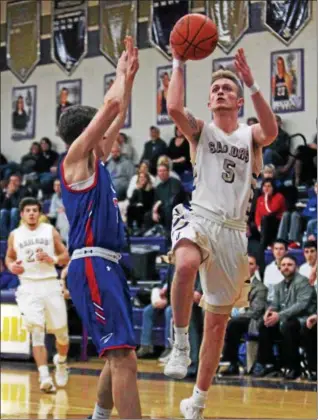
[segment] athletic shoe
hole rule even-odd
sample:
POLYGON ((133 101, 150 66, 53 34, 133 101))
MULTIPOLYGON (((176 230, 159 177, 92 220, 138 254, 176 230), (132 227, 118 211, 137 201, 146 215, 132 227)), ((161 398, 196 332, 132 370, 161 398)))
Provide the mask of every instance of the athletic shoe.
POLYGON ((166 348, 168 349, 165 349, 163 353, 160 356, 158 360, 161 363, 165 364, 169 360, 171 352, 171 348, 166 348))
POLYGON ((191 360, 189 356, 190 352, 190 348, 188 346, 183 348, 178 347, 174 342, 169 358, 165 366, 164 374, 174 379, 182 379, 186 377, 188 368, 191 364, 191 360))
POLYGON ((69 377, 68 367, 66 362, 60 363, 58 360, 59 357, 57 353, 53 358, 53 362, 56 367, 55 374, 55 380, 56 384, 60 387, 64 387, 67 384, 69 377))
POLYGON ((56 389, 55 387, 52 379, 51 376, 47 376, 47 377, 40 378, 40 390, 47 393, 54 392, 56 391, 56 389))
POLYGON ((203 415, 204 406, 202 407, 197 406, 193 403, 192 398, 188 398, 181 401, 180 406, 180 410, 185 419, 202 420, 204 420, 203 415))

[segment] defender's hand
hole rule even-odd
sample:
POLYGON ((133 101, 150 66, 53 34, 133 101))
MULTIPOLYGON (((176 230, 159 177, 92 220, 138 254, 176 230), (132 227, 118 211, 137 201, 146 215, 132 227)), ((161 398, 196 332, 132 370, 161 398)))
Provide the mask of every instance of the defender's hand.
POLYGON ((138 48, 134 46, 134 42, 132 37, 128 36, 125 39, 125 47, 127 54, 127 80, 133 80, 139 68, 139 59, 138 48))
POLYGON ((234 63, 237 72, 242 81, 244 82, 247 87, 251 87, 254 83, 254 78, 252 74, 251 70, 247 63, 244 51, 241 47, 236 54, 234 63))

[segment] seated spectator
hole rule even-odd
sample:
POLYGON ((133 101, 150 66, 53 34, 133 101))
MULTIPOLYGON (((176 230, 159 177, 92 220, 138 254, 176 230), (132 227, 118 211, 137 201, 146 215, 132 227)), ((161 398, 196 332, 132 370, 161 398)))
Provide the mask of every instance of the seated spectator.
POLYGON ((4 290, 15 289, 19 286, 19 280, 17 276, 9 271, 5 265, 5 264, 2 258, 0 258, 0 290, 4 290))
POLYGON ((118 200, 121 201, 125 200, 128 187, 130 180, 134 174, 135 171, 134 166, 131 161, 122 156, 120 147, 116 142, 111 149, 111 158, 107 164, 107 168, 111 176, 117 195, 118 200))
POLYGON ((19 175, 11 175, 9 181, 8 185, 0 194, 0 230, 1 230, 0 234, 1 238, 6 239, 10 231, 11 231, 17 227, 20 219, 19 204, 22 198, 30 195, 30 189, 21 185, 23 181, 19 175))
POLYGON ((131 198, 134 191, 137 187, 137 185, 138 177, 140 173, 149 174, 151 182, 154 187, 155 183, 155 177, 152 175, 149 172, 149 162, 147 161, 142 161, 139 166, 137 170, 137 173, 131 178, 127 191, 127 198, 129 199, 131 198))
POLYGON ((167 156, 171 159, 173 164, 172 169, 179 175, 181 175, 187 170, 191 171, 192 167, 191 164, 189 143, 179 129, 175 125, 175 136, 171 140, 167 152, 167 156))
POLYGON ((5 156, 1 153, 0 154, 0 179, 3 180, 8 180, 11 175, 15 173, 19 173, 20 169, 20 167, 17 163, 13 162, 8 162, 8 161, 5 156))
POLYGON ((278 133, 277 137, 272 144, 268 146, 263 149, 264 153, 263 155, 264 165, 272 164, 276 167, 278 167, 286 165, 288 161, 290 148, 290 137, 288 133, 282 128, 282 120, 280 116, 276 114, 276 118, 278 126, 278 133))
POLYGON ((291 242, 290 247, 293 248, 300 248, 302 238, 303 226, 306 226, 306 237, 313 235, 315 239, 317 236, 317 198, 318 184, 316 184, 314 189, 309 190, 308 193, 309 199, 305 208, 301 213, 298 211, 290 211, 284 212, 283 216, 280 223, 278 233, 278 237, 291 242))
POLYGON ((313 185, 313 180, 317 178, 317 134, 314 139, 313 143, 306 145, 302 145, 298 147, 296 152, 295 173, 295 185, 297 186, 303 183, 309 185, 313 185))
POLYGON ((155 188, 155 203, 152 210, 152 221, 156 223, 160 223, 165 228, 168 233, 171 229, 172 217, 172 211, 175 205, 183 202, 185 198, 185 194, 182 185, 180 181, 170 176, 170 169, 168 165, 161 164, 157 170, 158 176, 161 181, 159 185, 155 188))
POLYGON ((317 312, 307 318, 303 336, 304 338, 304 345, 306 349, 309 374, 309 380, 314 381, 312 382, 317 382, 317 312))
POLYGON ((246 122, 247 125, 250 126, 258 123, 259 122, 257 118, 255 117, 249 117, 246 122))
POLYGON ((286 370, 284 375, 286 379, 296 379, 301 375, 300 356, 299 347, 304 330, 304 326, 309 315, 315 312, 317 301, 316 290, 309 284, 308 279, 297 272, 297 261, 294 256, 287 254, 281 259, 281 270, 284 280, 275 286, 274 291, 274 298, 272 304, 267 310, 260 326, 259 335, 259 344, 257 358, 257 364, 254 371, 254 376, 258 377, 280 375, 280 368, 284 367, 286 370), (274 357, 273 346, 276 340, 280 340, 280 357, 281 363, 280 365, 274 357))
MULTIPOLYGON (((170 177, 180 180, 180 178, 178 174, 174 171, 172 169, 173 166, 172 161, 168 156, 164 155, 162 156, 160 156, 157 163, 157 167, 164 165, 169 167, 169 173, 170 177)), ((159 176, 158 175, 158 170, 157 173, 155 180, 154 186, 156 187, 162 182, 159 176)))
POLYGON ((126 134, 122 132, 120 132, 117 137, 117 142, 121 148, 122 157, 123 156, 125 157, 133 163, 135 162, 136 153, 126 134))
POLYGON ((267 179, 263 181, 261 189, 263 193, 257 199, 256 203, 255 218, 255 223, 258 230, 261 234, 261 242, 263 245, 264 249, 273 242, 277 235, 279 224, 283 214, 286 209, 285 197, 280 193, 277 192, 274 181, 270 179, 267 179))
POLYGON ((298 272, 309 279, 312 271, 315 267, 317 263, 317 242, 315 241, 309 241, 304 244, 303 248, 304 250, 304 254, 306 262, 301 265, 298 272))
POLYGON ((270 264, 266 266, 264 274, 264 284, 268 290, 268 297, 267 295, 268 303, 272 301, 274 297, 274 286, 279 283, 283 280, 283 276, 280 270, 280 264, 282 259, 288 251, 287 244, 284 240, 277 239, 273 245, 273 252, 274 260, 270 264))
POLYGON ((239 361, 238 357, 239 347, 242 336, 248 332, 250 335, 254 335, 258 334, 258 328, 262 321, 265 311, 267 303, 267 289, 257 277, 256 275, 258 268, 255 256, 249 256, 249 272, 250 276, 249 281, 251 285, 251 289, 248 296, 249 308, 244 309, 236 316, 229 320, 227 327, 223 352, 222 361, 229 361, 230 365, 226 370, 221 373, 224 375, 239 375, 239 361))
POLYGON ((55 179, 53 187, 55 191, 51 199, 50 207, 49 211, 48 216, 52 220, 60 234, 62 239, 66 243, 68 243, 69 225, 62 199, 61 190, 61 184, 59 179, 55 179))
POLYGON ((167 145, 164 140, 160 139, 160 130, 154 126, 150 126, 150 136, 151 140, 147 141, 144 146, 144 150, 140 161, 147 160, 149 161, 150 174, 156 175, 157 167, 157 162, 159 157, 166 154, 167 150, 167 145))
MULTIPOLYGON (((168 285, 164 283, 161 288, 155 288, 152 290, 151 303, 144 308, 143 315, 143 319, 141 335, 141 345, 137 352, 137 357, 142 358, 151 356, 154 352, 152 341, 152 334, 153 326, 155 318, 160 312, 164 311, 165 319, 165 348, 164 352, 166 356, 169 353, 166 350, 170 348, 171 345, 169 341, 171 333, 171 329, 172 309, 169 303, 168 289, 168 285)), ((163 353, 162 355, 159 357, 163 357, 163 353)))
POLYGON ((21 170, 23 174, 27 174, 36 173, 38 168, 38 163, 42 156, 40 143, 36 142, 33 142, 30 148, 30 149, 29 153, 21 157, 21 170))
POLYGON ((149 173, 144 173, 140 172, 138 176, 137 186, 133 193, 128 205, 127 212, 127 223, 129 228, 133 229, 135 221, 138 232, 133 230, 133 235, 139 236, 140 232, 144 225, 144 220, 146 212, 150 212, 154 203, 154 191, 149 173))

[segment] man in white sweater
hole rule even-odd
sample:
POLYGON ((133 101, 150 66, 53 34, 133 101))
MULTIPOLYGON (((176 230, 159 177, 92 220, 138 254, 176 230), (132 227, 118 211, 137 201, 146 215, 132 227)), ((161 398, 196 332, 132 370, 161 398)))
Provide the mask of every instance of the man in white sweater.
POLYGON ((278 239, 273 243, 273 254, 275 259, 265 268, 264 277, 264 284, 268 289, 268 294, 267 298, 268 302, 272 301, 274 294, 274 286, 282 281, 284 277, 283 276, 280 270, 280 263, 282 259, 287 252, 288 249, 287 244, 285 241, 278 239))
MULTIPOLYGON (((305 277, 310 278, 312 272, 315 268, 317 261, 317 243, 314 241, 309 241, 304 244, 303 249, 304 247, 304 254, 306 262, 300 266, 299 270, 300 274, 304 275, 305 277)), ((318 283, 317 282, 317 276, 315 280, 314 279, 314 284, 318 283)))

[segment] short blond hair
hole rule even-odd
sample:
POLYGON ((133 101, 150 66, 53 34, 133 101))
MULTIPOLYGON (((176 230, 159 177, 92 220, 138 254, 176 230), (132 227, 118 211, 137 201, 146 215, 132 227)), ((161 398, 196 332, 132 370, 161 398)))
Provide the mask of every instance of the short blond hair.
POLYGON ((243 97, 243 89, 241 81, 235 73, 229 70, 225 70, 221 69, 217 71, 212 73, 212 78, 211 85, 212 87, 213 83, 220 79, 228 79, 234 82, 238 89, 238 95, 239 97, 243 97))

